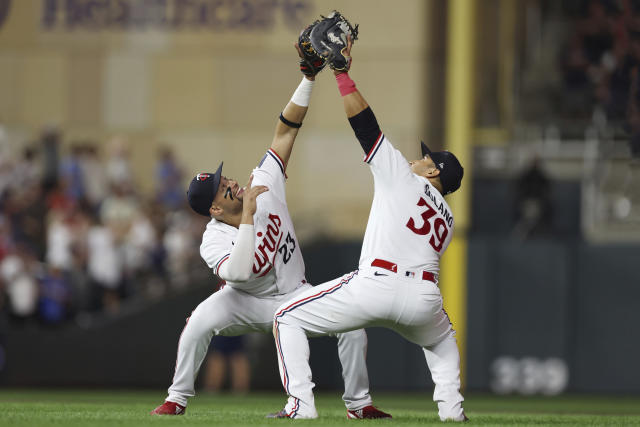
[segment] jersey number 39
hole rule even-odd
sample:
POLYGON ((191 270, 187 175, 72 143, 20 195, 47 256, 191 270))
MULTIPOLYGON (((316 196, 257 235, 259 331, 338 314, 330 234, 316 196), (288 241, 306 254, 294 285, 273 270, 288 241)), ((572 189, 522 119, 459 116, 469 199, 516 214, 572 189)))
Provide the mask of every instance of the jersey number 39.
POLYGON ((432 231, 432 227, 430 220, 437 212, 434 208, 429 205, 425 199, 421 197, 416 205, 420 206, 424 206, 428 209, 422 213, 421 216, 423 223, 420 228, 416 227, 416 223, 413 218, 408 219, 406 226, 415 233, 421 235, 427 235, 431 232, 431 236, 429 240, 430 245, 439 253, 448 234, 448 232, 445 221, 437 216, 433 222, 433 234, 432 231))

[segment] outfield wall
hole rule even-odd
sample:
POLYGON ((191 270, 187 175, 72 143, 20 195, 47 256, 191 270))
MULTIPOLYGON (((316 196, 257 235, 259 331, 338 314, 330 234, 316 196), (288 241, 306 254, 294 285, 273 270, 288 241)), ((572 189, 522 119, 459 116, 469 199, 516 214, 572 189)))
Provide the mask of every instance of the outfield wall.
MULTIPOLYGON (((640 299, 640 274, 636 266, 640 246, 594 246, 576 240, 559 242, 549 239, 518 243, 505 237, 471 237, 469 248, 469 324, 467 364, 467 389, 486 390, 497 384, 514 392, 537 393, 545 390, 540 381, 553 381, 563 391, 640 393, 640 371, 633 368, 640 352, 640 341, 636 327, 640 322, 637 303, 640 299), (565 389, 558 383, 563 367, 546 363, 550 360, 563 362, 568 368, 568 382, 565 389), (496 368, 496 359, 509 362, 496 368)), ((6 362, 0 381, 5 386, 54 386, 167 387, 173 374, 176 346, 185 319, 196 305, 210 293, 210 285, 204 284, 160 302, 128 311, 121 317, 98 319, 90 329, 82 330, 77 328, 48 330, 11 329, 6 335, 6 362)), ((431 385, 421 351, 391 331, 374 328, 369 330, 368 365, 373 389, 429 389, 431 385)), ((360 242, 340 244, 326 242, 310 245, 305 249, 308 277, 313 283, 321 283, 349 270, 358 262, 360 242)), ((270 335, 257 335, 249 338, 254 389, 279 389, 279 382, 275 350, 270 335)), ((334 338, 311 339, 311 360, 318 389, 342 389, 342 382, 334 338)))

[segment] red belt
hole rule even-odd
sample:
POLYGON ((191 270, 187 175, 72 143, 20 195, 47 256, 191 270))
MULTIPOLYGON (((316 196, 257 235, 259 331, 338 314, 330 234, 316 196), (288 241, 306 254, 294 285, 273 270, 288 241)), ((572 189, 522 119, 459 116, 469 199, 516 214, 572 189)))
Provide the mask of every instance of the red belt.
MULTIPOLYGON (((374 259, 370 266, 377 267, 385 269, 398 274, 398 268, 397 264, 381 259, 374 259)), ((422 280, 430 281, 436 283, 435 275, 433 273, 426 271, 422 271, 422 280)), ((405 275, 408 277, 413 277, 414 273, 406 270, 405 275)))

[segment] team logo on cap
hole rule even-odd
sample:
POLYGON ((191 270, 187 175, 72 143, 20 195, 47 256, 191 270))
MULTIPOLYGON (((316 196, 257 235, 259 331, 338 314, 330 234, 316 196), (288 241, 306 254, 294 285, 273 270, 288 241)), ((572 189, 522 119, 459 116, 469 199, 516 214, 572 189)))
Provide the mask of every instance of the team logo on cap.
POLYGON ((206 181, 211 175, 207 173, 199 173, 196 177, 197 180, 202 181, 206 181))
POLYGON ((439 163, 439 165, 441 169, 444 168, 444 163, 439 163))

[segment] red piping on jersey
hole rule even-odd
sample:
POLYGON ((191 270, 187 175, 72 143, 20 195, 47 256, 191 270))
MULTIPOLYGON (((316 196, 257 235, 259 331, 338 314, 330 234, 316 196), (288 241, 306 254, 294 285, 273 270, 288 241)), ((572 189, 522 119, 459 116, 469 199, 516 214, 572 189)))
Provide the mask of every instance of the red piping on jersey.
POLYGON ((327 294, 331 293, 339 288, 343 285, 348 283, 357 273, 357 269, 356 271, 351 273, 347 276, 342 279, 339 283, 328 289, 294 302, 285 308, 276 313, 275 318, 282 316, 286 312, 294 308, 300 304, 312 299, 323 296, 327 294))
POLYGON ((228 254, 221 260, 219 262, 216 267, 215 272, 216 275, 219 275, 219 271, 223 263, 229 259, 230 258, 230 254, 228 254))
POLYGON ((269 151, 275 155, 281 164, 282 170, 285 176, 285 178, 289 178, 288 177, 286 173, 285 163, 284 162, 279 155, 274 149, 271 148, 267 151, 269 151))
POLYGON ((368 162, 370 158, 370 157, 375 150, 377 145, 381 142, 382 137, 383 133, 381 131, 376 141, 371 149, 367 155, 364 160, 364 162, 368 162))

